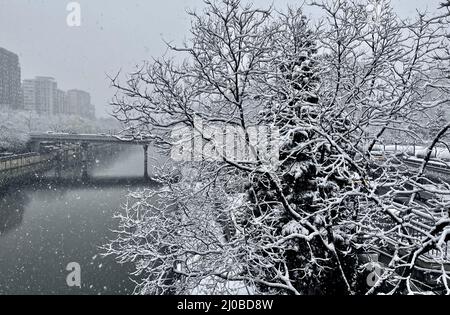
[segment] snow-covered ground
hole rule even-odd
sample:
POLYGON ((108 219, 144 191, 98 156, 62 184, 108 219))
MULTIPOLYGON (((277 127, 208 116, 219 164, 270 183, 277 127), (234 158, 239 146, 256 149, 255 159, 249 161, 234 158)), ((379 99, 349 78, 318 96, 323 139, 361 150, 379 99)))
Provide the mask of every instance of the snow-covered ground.
MULTIPOLYGON (((419 158, 423 158, 426 156, 428 148, 424 146, 402 145, 385 145, 387 146, 379 145, 375 145, 373 152, 388 152, 392 153, 393 152, 402 153, 419 158)), ((434 149, 430 158, 443 160, 450 161, 450 153, 448 149, 443 147, 439 147, 434 149)))

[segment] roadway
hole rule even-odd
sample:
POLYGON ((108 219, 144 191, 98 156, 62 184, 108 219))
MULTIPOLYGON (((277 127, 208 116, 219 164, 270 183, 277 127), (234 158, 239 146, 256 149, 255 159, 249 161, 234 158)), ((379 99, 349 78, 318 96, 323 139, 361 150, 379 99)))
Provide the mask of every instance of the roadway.
POLYGON ((120 144, 141 145, 147 145, 151 143, 151 139, 138 139, 133 137, 125 136, 114 135, 100 134, 77 134, 55 133, 31 133, 29 137, 30 137, 30 142, 62 142, 71 143, 76 142, 99 143, 116 143, 120 144))

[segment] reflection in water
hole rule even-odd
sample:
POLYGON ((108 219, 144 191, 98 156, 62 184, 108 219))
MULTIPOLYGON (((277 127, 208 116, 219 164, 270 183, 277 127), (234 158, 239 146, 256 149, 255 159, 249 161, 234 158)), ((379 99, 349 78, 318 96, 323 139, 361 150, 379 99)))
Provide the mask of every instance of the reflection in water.
POLYGON ((0 192, 0 238, 4 235, 9 231, 17 227, 22 223, 25 207, 29 201, 29 197, 21 191, 16 189, 6 189, 0 192))
POLYGON ((129 192, 145 188, 154 189, 157 184, 142 179, 143 169, 143 156, 141 147, 117 154, 114 158, 106 157, 97 158, 90 171, 90 176, 85 182, 75 176, 79 172, 68 169, 62 171, 61 177, 55 177, 55 171, 51 170, 38 180, 32 183, 23 182, 0 194, 0 294, 130 294, 135 286, 128 276, 132 269, 131 265, 119 265, 111 258, 100 258, 99 248, 114 237, 113 230, 118 226, 113 217, 126 201, 126 196, 129 192), (72 262, 80 263, 82 275, 82 288, 71 288, 66 285, 67 265, 72 262))
POLYGON ((154 187, 158 186, 158 183, 150 179, 146 179, 142 177, 92 177, 75 179, 67 178, 42 178, 37 181, 33 186, 38 189, 44 189, 50 187, 56 187, 61 190, 68 190, 78 188, 88 188, 98 190, 109 188, 126 187, 130 188, 146 186, 147 187, 154 187))

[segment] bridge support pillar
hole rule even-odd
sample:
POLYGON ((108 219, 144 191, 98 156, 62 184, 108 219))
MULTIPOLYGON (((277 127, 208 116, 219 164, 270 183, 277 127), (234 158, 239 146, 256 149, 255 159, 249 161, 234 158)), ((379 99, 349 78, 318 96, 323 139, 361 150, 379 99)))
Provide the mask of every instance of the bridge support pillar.
POLYGON ((40 142, 38 141, 34 141, 30 143, 29 146, 30 151, 36 153, 40 153, 40 142))
POLYGON ((149 178, 148 169, 148 145, 144 145, 143 147, 144 151, 144 178, 147 179, 149 178))
POLYGON ((89 145, 87 142, 83 142, 81 145, 81 154, 82 172, 82 179, 87 179, 88 177, 88 159, 89 149, 89 145))
POLYGON ((60 178, 62 173, 63 155, 63 151, 60 149, 59 149, 56 154, 55 159, 55 176, 58 178, 60 178))

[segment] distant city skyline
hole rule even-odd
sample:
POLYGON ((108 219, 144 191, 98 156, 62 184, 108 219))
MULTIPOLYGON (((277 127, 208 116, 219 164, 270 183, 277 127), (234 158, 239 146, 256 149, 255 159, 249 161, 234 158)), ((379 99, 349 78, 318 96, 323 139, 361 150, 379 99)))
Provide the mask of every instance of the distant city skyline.
POLYGON ((95 120, 96 112, 95 106, 91 104, 91 97, 89 92, 77 89, 71 89, 66 92, 58 88, 58 82, 54 77, 42 76, 37 76, 31 79, 27 78, 22 79, 21 73, 22 73, 19 56, 14 52, 0 47, 0 110, 19 110, 32 111, 40 114, 55 115, 74 115, 95 120))
POLYGON ((24 79, 22 85, 23 104, 17 105, 17 108, 44 114, 61 115, 74 115, 91 119, 96 119, 95 106, 91 104, 91 97, 90 93, 79 89, 72 89, 65 91, 59 88, 58 87, 58 81, 52 77, 38 76, 32 79, 24 79))
MULTIPOLYGON (((63 90, 78 89, 91 92, 92 103, 96 104, 98 116, 103 117, 111 110, 106 105, 114 94, 114 89, 110 88, 107 75, 112 75, 121 70, 124 74, 132 71, 134 66, 152 58, 162 55, 167 51, 163 39, 179 44, 188 36, 189 17, 185 12, 187 8, 201 8, 203 0, 153 1, 136 0, 127 2, 115 0, 79 1, 81 9, 81 27, 69 27, 65 21, 69 12, 65 8, 70 1, 52 0, 0 0, 0 46, 19 55, 23 79, 45 76, 53 77, 58 80, 59 88, 63 90)), ((439 6, 440 0, 423 1, 419 0, 392 0, 391 3, 398 14, 404 17, 412 16, 417 9, 433 11, 439 6)), ((303 2, 296 0, 284 0, 262 1, 257 0, 256 5, 265 6, 272 3, 278 8, 284 8, 287 4, 294 5, 303 2)), ((314 18, 320 16, 316 9, 307 8, 305 14, 314 18)))

